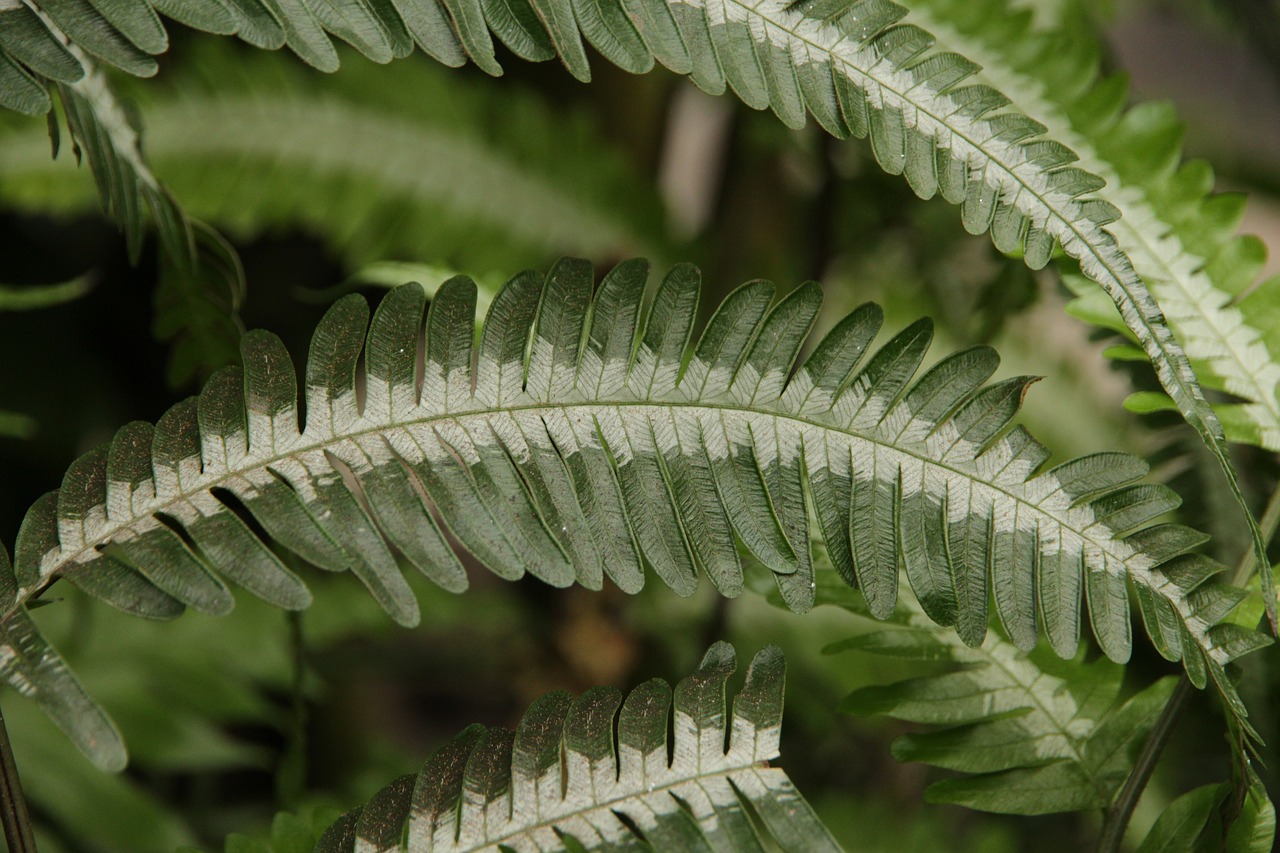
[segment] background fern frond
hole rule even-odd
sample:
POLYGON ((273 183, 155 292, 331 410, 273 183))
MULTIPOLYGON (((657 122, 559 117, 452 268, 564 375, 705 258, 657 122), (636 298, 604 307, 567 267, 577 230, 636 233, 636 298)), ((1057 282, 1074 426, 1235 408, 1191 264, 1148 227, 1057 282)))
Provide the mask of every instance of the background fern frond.
MULTIPOLYGON (((667 256, 659 200, 581 112, 569 108, 551 111, 529 92, 510 87, 493 90, 427 63, 407 62, 381 68, 348 49, 340 72, 320 79, 286 55, 242 51, 215 39, 189 43, 185 63, 166 79, 147 86, 120 84, 145 115, 147 160, 190 214, 241 240, 292 229, 318 234, 351 270, 377 260, 417 260, 475 270, 519 268, 565 252, 600 257, 667 256)), ((44 126, 26 122, 0 137, 0 153, 7 165, 0 182, 7 203, 26 210, 73 214, 94 203, 83 180, 66 164, 40 155, 44 126)))
POLYGON ((476 285, 458 276, 437 289, 423 323, 426 295, 418 284, 392 290, 372 317, 359 295, 337 301, 315 331, 306 368, 304 427, 292 362, 277 337, 255 330, 241 340, 242 369, 223 369, 195 397, 173 407, 155 426, 134 422, 72 464, 59 490, 37 501, 20 528, 6 614, 24 625, 26 605, 59 577, 133 614, 168 619, 187 607, 223 614, 233 601, 221 575, 283 609, 305 608, 311 595, 271 546, 328 570, 353 572, 398 624, 415 624, 419 609, 391 549, 444 589, 462 591, 468 579, 444 531, 498 576, 601 589, 606 576, 626 592, 641 588, 646 564, 677 593, 692 594, 703 572, 724 596, 740 594, 744 574, 734 539, 771 570, 789 608, 805 612, 815 601, 811 516, 844 583, 860 586, 873 616, 892 615, 903 570, 927 615, 977 647, 987 635, 989 596, 1008 635, 1028 649, 1042 628, 1059 656, 1075 655, 1085 611, 1104 653, 1118 662, 1130 656, 1130 589, 1158 651, 1184 664, 1197 687, 1213 682, 1246 732, 1245 711, 1222 667, 1266 638, 1220 621, 1244 593, 1212 580, 1223 567, 1191 552, 1205 537, 1179 525, 1150 523, 1178 503, 1166 488, 1137 485, 1147 466, 1125 454, 1095 454, 1041 472, 1049 452, 1011 422, 1031 378, 1017 377, 984 387, 999 359, 985 346, 954 353, 913 381, 933 335, 927 320, 912 325, 865 358, 881 313, 867 304, 834 328, 796 370, 793 363, 819 310, 821 290, 810 282, 770 308, 775 288, 762 280, 742 286, 720 305, 687 358, 700 287, 696 268, 677 265, 643 311, 647 263, 623 262, 596 288, 590 263, 564 259, 548 273, 515 276, 493 299, 474 358, 476 285))
POLYGON ((785 662, 777 647, 766 647, 751 661, 742 690, 726 706, 726 682, 737 666, 733 647, 719 642, 708 650, 698 669, 672 689, 660 678, 644 683, 625 698, 612 688, 596 688, 575 699, 565 692, 551 693, 532 704, 515 732, 471 726, 429 758, 418 775, 400 778, 381 790, 367 804, 343 816, 320 839, 316 851, 339 853, 370 848, 389 851, 604 850, 644 849, 758 851, 776 844, 787 850, 838 851, 839 847, 782 769, 768 765, 779 756, 785 662))
MULTIPOLYGON (((988 811, 1021 814, 1037 814, 1107 808, 1132 768, 1133 758, 1168 700, 1176 679, 1166 676, 1125 701, 1119 698, 1125 669, 1106 659, 1064 661, 1039 648, 1028 653, 993 631, 979 648, 968 647, 927 619, 911 599, 905 597, 889 621, 827 647, 827 653, 854 651, 905 660, 957 665, 939 673, 857 690, 844 701, 843 710, 860 715, 881 714, 934 727, 896 738, 892 751, 899 761, 917 761, 966 774, 936 782, 926 789, 927 799, 988 811)), ((864 605, 850 590, 826 577, 822 582, 821 599, 862 616, 869 616, 864 605)))
MULTIPOLYGON (((644 0, 635 9, 609 4, 553 2, 487 8, 480 0, 454 0, 444 8, 427 0, 373 6, 354 0, 312 7, 247 0, 205 22, 217 32, 240 32, 249 42, 275 48, 285 43, 317 69, 335 71, 340 61, 326 30, 380 63, 409 54, 416 45, 449 66, 471 59, 490 74, 500 74, 490 30, 517 55, 531 59, 558 57, 578 80, 591 79, 582 37, 615 65, 639 74, 659 62, 716 95, 731 87, 751 108, 771 108, 788 127, 802 126, 809 112, 834 135, 868 137, 878 162, 890 173, 903 174, 921 197, 939 195, 961 206, 964 226, 977 235, 988 231, 999 249, 1022 250, 1031 267, 1044 266, 1057 242, 1114 301, 1180 413, 1195 428, 1220 465, 1252 529, 1260 562, 1264 556, 1261 535, 1238 485, 1221 426, 1158 305, 1105 226, 1119 215, 1114 207, 1091 196, 1104 181, 1071 163, 1077 158, 1065 145, 1046 137, 1044 124, 1008 108, 1009 99, 991 87, 968 82, 978 66, 959 54, 934 50, 934 37, 917 26, 899 23, 907 10, 886 0, 817 0, 796 4, 778 0, 749 5, 738 0, 644 0)), ((165 32, 149 2, 112 22, 94 12, 73 34, 98 41, 87 49, 135 74, 150 74, 155 64, 145 54, 166 48, 165 32)), ((205 20, 194 1, 167 4, 180 20, 205 20)), ((1275 597, 1268 580, 1268 616, 1276 623, 1275 597)), ((40 8, 36 0, 25 0, 21 12, 40 8)))
MULTIPOLYGON (((199 372, 202 378, 226 363, 241 330, 237 312, 244 295, 245 281, 234 252, 215 231, 191 219, 157 178, 143 155, 138 130, 124 105, 118 100, 103 72, 91 63, 73 43, 68 49, 82 63, 83 75, 76 82, 55 84, 78 165, 82 154, 89 162, 104 210, 124 232, 131 262, 137 263, 147 230, 147 215, 154 224, 167 267, 158 293, 156 322, 163 338, 179 337, 170 376, 178 383, 199 372)), ((51 113, 49 131, 54 135, 55 157, 58 150, 58 125, 51 113)), ((22 15, 28 10, 21 8, 3 15, 22 15)))
MULTIPOLYGON (((912 10, 944 45, 982 64, 981 78, 1008 96, 1016 109, 1036 119, 1079 157, 1078 165, 1107 181, 1095 194, 1122 214, 1109 228, 1157 300, 1205 385, 1232 394, 1244 402, 1218 405, 1229 438, 1280 451, 1280 340, 1274 320, 1280 300, 1280 278, 1255 282, 1266 251, 1257 239, 1235 234, 1243 209, 1243 196, 1213 194, 1214 174, 1204 161, 1182 162, 1182 126, 1170 104, 1151 102, 1124 109, 1128 89, 1123 78, 1102 78, 1098 72, 1098 51, 1087 27, 1070 15, 1050 27, 1033 27, 1030 11, 1012 15, 1003 0, 958 3, 951 0, 916 0, 912 10)), ((1128 326, 1104 300, 1081 298, 1072 310, 1084 319, 1128 333, 1128 326)))

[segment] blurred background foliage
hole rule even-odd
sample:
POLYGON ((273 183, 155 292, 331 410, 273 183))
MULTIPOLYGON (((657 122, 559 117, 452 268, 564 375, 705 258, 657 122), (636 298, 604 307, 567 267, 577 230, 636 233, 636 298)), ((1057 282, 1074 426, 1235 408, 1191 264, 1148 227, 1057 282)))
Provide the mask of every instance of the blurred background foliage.
MULTIPOLYGON (((1022 420, 1060 459, 1105 448, 1141 453, 1184 498, 1183 516, 1215 534, 1216 557, 1235 563, 1246 546, 1229 496, 1195 436, 1170 415, 1135 416, 1120 406, 1131 391, 1158 388, 1147 364, 1104 361, 1111 338, 1063 314, 1069 296, 1054 266, 1038 274, 967 233, 945 201, 920 202, 900 179, 883 174, 862 142, 835 143, 814 126, 795 132, 731 99, 713 99, 663 71, 635 77, 598 62, 592 86, 579 85, 557 66, 504 61, 506 80, 437 66, 419 54, 380 68, 349 51, 338 74, 320 76, 289 56, 172 28, 174 43, 156 80, 117 82, 143 119, 150 162, 189 213, 223 231, 239 250, 249 287, 239 322, 277 332, 297 358, 328 302, 355 288, 375 298, 386 283, 420 276, 434 284, 458 269, 491 287, 524 267, 544 269, 561 253, 590 257, 600 269, 629 256, 700 264, 710 305, 745 279, 770 278, 784 291, 811 277, 825 284, 827 323, 869 299, 883 304, 892 331, 927 313, 940 323, 935 352, 987 341, 1004 355, 1000 377, 1029 373, 1049 377, 1031 392, 1022 420)), ((821 649, 868 627, 847 611, 826 607, 802 618, 773 608, 752 592, 729 604, 708 593, 683 601, 656 584, 637 597, 504 583, 480 571, 462 597, 417 583, 424 616, 419 629, 396 629, 348 577, 306 573, 317 603, 298 617, 243 596, 230 618, 189 615, 162 627, 92 605, 61 583, 35 617, 121 726, 133 758, 123 776, 98 774, 31 704, 4 703, 44 851, 165 851, 186 843, 212 849, 232 830, 264 837, 278 808, 313 816, 358 803, 470 722, 512 726, 530 700, 551 689, 680 677, 713 639, 729 639, 747 656, 768 641, 782 644, 790 666, 783 765, 851 851, 1078 849, 1097 833, 1097 814, 1012 819, 925 803, 924 788, 944 773, 893 759, 888 744, 908 723, 835 711, 849 692, 911 675, 901 662, 861 654, 823 655, 821 649)), ((44 121, 0 115, 0 540, 11 542, 27 505, 58 483, 67 463, 131 419, 153 420, 234 351, 235 326, 209 329, 200 347, 171 350, 165 341, 163 269, 151 249, 132 267, 117 231, 99 215, 93 181, 68 150, 52 161, 44 121)), ((1101 47, 1104 68, 1128 70, 1136 98, 1172 98, 1186 124, 1189 153, 1215 163, 1221 189, 1248 189, 1254 196, 1244 227, 1276 245, 1280 224, 1280 10, 1263 0, 1104 2, 1027 0, 1037 16, 1079 15, 1101 47)), ((1134 821, 1136 838, 1178 793, 1228 774, 1215 709, 1201 695, 1183 720, 1134 821)), ((1273 654, 1247 658, 1246 692, 1275 776, 1280 679, 1273 654)), ((1237 445, 1240 474, 1254 500, 1272 490, 1276 457, 1237 445)), ((1131 693, 1173 670, 1141 643, 1124 682, 1131 693)))

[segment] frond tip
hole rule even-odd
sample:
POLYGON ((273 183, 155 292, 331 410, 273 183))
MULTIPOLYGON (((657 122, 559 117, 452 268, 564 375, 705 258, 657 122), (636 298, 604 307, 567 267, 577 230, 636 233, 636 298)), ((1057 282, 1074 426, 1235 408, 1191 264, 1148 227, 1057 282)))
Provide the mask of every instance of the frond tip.
POLYGON ((987 633, 989 598, 1007 634, 1019 648, 1031 648, 1042 628, 1059 656, 1075 655, 1085 611, 1104 653, 1122 662, 1131 652, 1129 589, 1159 652, 1183 663, 1195 684, 1216 683, 1241 723, 1245 713, 1222 667, 1262 642, 1259 635, 1219 623, 1239 593, 1210 580, 1222 567, 1191 552, 1204 538, 1186 527, 1150 523, 1178 504, 1169 489, 1136 483, 1148 470, 1141 460, 1121 454, 1093 454, 1041 472, 1049 453, 1022 428, 1009 428, 1032 377, 1016 377, 985 386, 999 359, 985 346, 951 354, 914 380, 933 334, 927 320, 918 321, 865 357, 882 321, 879 308, 866 304, 837 325, 798 367, 793 364, 818 313, 822 291, 809 282, 772 306, 774 285, 751 281, 724 299, 685 360, 699 298, 699 273, 688 264, 674 267, 645 307, 648 266, 643 260, 620 263, 596 289, 590 263, 564 259, 546 275, 520 273, 495 294, 475 353, 475 284, 461 275, 442 284, 430 304, 416 283, 391 291, 373 315, 357 294, 335 302, 314 333, 305 374, 305 426, 300 428, 295 368, 278 337, 256 330, 241 340, 243 365, 215 373, 199 397, 177 404, 154 426, 136 422, 71 465, 60 490, 37 501, 21 527, 3 625, 17 625, 28 602, 60 576, 128 612, 164 619, 188 607, 224 613, 234 602, 221 576, 284 608, 307 607, 309 591, 275 554, 283 549, 329 571, 352 571, 399 624, 416 624, 419 609, 394 554, 452 592, 466 588, 467 576, 445 532, 498 575, 600 589, 606 576, 626 592, 641 588, 646 565, 679 594, 692 594, 702 572, 727 597, 744 588, 737 540, 772 573, 789 608, 804 612, 815 603, 811 517, 842 580, 861 589, 872 616, 891 616, 903 572, 928 616, 976 647, 987 633))
POLYGON ((435 753, 416 776, 404 776, 381 790, 367 804, 343 816, 320 838, 317 853, 344 853, 368 849, 409 853, 461 853, 467 851, 644 850, 691 850, 758 851, 764 849, 750 811, 780 849, 835 853, 841 849, 782 770, 767 764, 778 756, 785 665, 779 648, 770 646, 757 653, 730 710, 726 708, 725 684, 737 665, 733 648, 721 642, 708 649, 697 672, 682 680, 673 692, 666 682, 655 678, 632 691, 625 701, 615 688, 594 688, 576 699, 561 691, 542 697, 526 712, 516 732, 472 726, 435 753))

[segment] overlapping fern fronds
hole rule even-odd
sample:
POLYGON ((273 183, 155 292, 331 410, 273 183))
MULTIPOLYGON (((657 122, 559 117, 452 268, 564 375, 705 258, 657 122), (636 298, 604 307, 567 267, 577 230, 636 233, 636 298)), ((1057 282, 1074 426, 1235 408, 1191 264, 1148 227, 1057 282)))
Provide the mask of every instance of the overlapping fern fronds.
MULTIPOLYGON (((925 791, 928 799, 992 812, 1034 814, 1107 808, 1131 771, 1134 756, 1164 708, 1175 684, 1172 676, 1160 680, 1122 702, 1119 698, 1125 669, 1104 657, 1088 663, 1058 659, 1040 647, 1028 652, 993 631, 978 648, 965 645, 954 635, 929 621, 909 597, 904 597, 892 617, 884 624, 827 647, 827 653, 854 651, 919 662, 954 665, 941 672, 855 691, 843 702, 843 709, 859 715, 880 714, 937 727, 897 737, 892 752, 899 761, 918 761, 964 774, 935 782, 925 791)), ((864 616, 870 616, 854 592, 822 574, 820 599, 864 616)))
POLYGON ((1191 552, 1205 537, 1185 527, 1150 523, 1178 503, 1162 486, 1136 485, 1147 466, 1124 454, 1096 454, 1041 471, 1049 453, 1022 429, 1009 427, 1031 378, 1017 377, 984 387, 999 361, 990 348, 971 348, 947 357, 913 381, 933 335, 928 321, 916 322, 864 358, 881 322, 878 308, 865 305, 834 328, 797 370, 793 363, 818 312, 822 292, 810 282, 770 308, 774 286, 753 281, 728 296, 686 357, 699 296, 699 274, 687 265, 671 270, 644 311, 647 264, 633 260, 611 270, 596 291, 590 264, 566 259, 545 275, 522 273, 496 294, 474 353, 475 284, 460 276, 439 287, 426 314, 423 288, 410 284, 390 292, 372 318, 359 295, 337 301, 316 330, 306 368, 305 422, 302 426, 293 364, 277 337, 257 330, 242 339, 243 368, 224 368, 197 397, 174 406, 155 426, 134 422, 71 466, 60 489, 38 500, 20 527, 13 572, 5 572, 3 677, 34 697, 102 764, 118 766, 124 752, 26 616, 27 604, 60 577, 131 613, 167 619, 187 606, 219 614, 233 605, 222 575, 279 607, 306 608, 310 593, 274 553, 281 548, 325 569, 353 572, 397 623, 414 624, 419 611, 391 548, 445 589, 461 591, 468 581, 444 530, 501 578, 533 575, 554 586, 601 587, 606 576, 626 592, 642 587, 646 565, 679 594, 692 594, 702 572, 724 596, 740 594, 744 579, 735 539, 773 573, 783 598, 796 612, 811 608, 815 594, 810 517, 845 583, 858 586, 878 619, 892 615, 903 570, 926 614, 975 647, 987 636, 989 597, 1004 629, 1020 648, 1030 648, 1042 630, 1059 656, 1074 656, 1086 612, 1101 649, 1118 662, 1131 654, 1130 589, 1159 652, 1183 663, 1198 687, 1214 682, 1239 725, 1249 726, 1223 665, 1265 641, 1262 636, 1219 621, 1240 596, 1212 579, 1223 567, 1191 552))
MULTIPOLYGON (((577 79, 591 79, 583 38, 611 62, 637 74, 659 63, 717 95, 731 87, 748 106, 771 109, 789 126, 801 126, 809 113, 835 136, 869 137, 877 160, 889 172, 903 175, 921 196, 939 195, 961 206, 964 225, 974 233, 988 232, 1001 250, 1021 249, 1031 267, 1046 264, 1056 243, 1105 289, 1150 360, 1172 401, 1213 452, 1253 528, 1260 560, 1261 536, 1238 487, 1221 426, 1157 304, 1106 227, 1119 214, 1114 206, 1093 196, 1103 180, 1071 164, 1077 157, 1034 119, 1008 108, 1008 98, 989 86, 971 83, 976 64, 958 54, 934 50, 934 37, 917 26, 900 23, 907 10, 888 0, 766 0, 752 4, 737 0, 535 0, 502 4, 476 0, 399 0, 375 4, 354 0, 307 4, 243 0, 227 5, 178 0, 162 4, 169 16, 212 32, 235 33, 259 47, 289 47, 318 69, 336 70, 339 58, 329 35, 341 38, 375 61, 386 62, 419 48, 452 67, 470 60, 491 74, 499 74, 491 31, 518 56, 533 60, 559 58, 577 79)), ((65 59, 37 26, 48 19, 101 58, 135 74, 150 74, 168 39, 151 2, 109 2, 72 15, 60 5, 51 13, 34 0, 22 0, 22 6, 3 14, 16 25, 0 27, 0 60, 39 86, 20 66, 39 72, 65 59)), ((1267 580, 1268 615, 1276 622, 1274 595, 1267 580)))
MULTIPOLYGON (((945 45, 982 65, 979 77, 1008 96, 1016 109, 1045 125, 1051 137, 1067 144, 1078 157, 1077 165, 1107 181, 1095 193, 1122 214, 1108 228, 1157 300, 1204 383, 1243 400, 1217 406, 1229 438, 1280 451, 1280 322, 1280 278, 1256 282, 1266 252, 1258 239, 1236 235, 1245 200, 1238 194, 1214 194, 1213 169, 1205 161, 1181 162, 1183 127, 1169 103, 1149 102, 1125 110, 1127 86, 1123 77, 1100 78, 1098 70, 1099 47, 1087 28, 1070 16, 1050 27, 1035 27, 1031 11, 1011 12, 1005 0, 915 0, 912 13, 945 45)), ((1128 333, 1128 326, 1105 300, 1091 296, 1079 299, 1072 310, 1088 320, 1128 333)))
POLYGON ((369 850, 433 853, 473 851, 620 850, 761 851, 777 844, 782 849, 834 853, 841 849, 781 768, 768 765, 779 756, 785 665, 779 648, 769 646, 754 656, 741 691, 726 706, 726 683, 737 666, 733 647, 719 642, 707 651, 698 669, 673 688, 659 678, 646 682, 624 698, 615 688, 593 688, 575 699, 563 691, 543 696, 528 709, 515 732, 472 725, 431 756, 418 774, 402 777, 375 794, 367 804, 343 816, 319 839, 317 853, 369 850))

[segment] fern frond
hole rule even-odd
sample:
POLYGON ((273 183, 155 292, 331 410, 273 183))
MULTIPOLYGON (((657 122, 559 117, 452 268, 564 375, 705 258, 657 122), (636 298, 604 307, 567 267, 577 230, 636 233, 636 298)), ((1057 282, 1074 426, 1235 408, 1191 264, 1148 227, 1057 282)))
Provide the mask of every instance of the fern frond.
POLYGON ((1074 656, 1086 610, 1101 648, 1117 662, 1130 656, 1130 587, 1160 653, 1183 662, 1196 685, 1214 682, 1243 726, 1245 713, 1222 667, 1266 639, 1220 620, 1242 593, 1210 580, 1223 567, 1191 552, 1205 537, 1185 527, 1149 524, 1178 503, 1166 488, 1135 484, 1146 464, 1124 454, 1096 454, 1040 472, 1049 453, 1024 430, 1008 428, 1032 379, 1020 376, 983 388, 999 359, 985 346, 953 354, 912 382, 933 335, 928 321, 916 322, 863 360, 882 318, 876 306, 864 306, 838 325, 798 368, 793 364, 822 301, 817 284, 802 286, 770 310, 774 286, 758 281, 740 287, 721 304, 685 363, 699 292, 699 273, 685 264, 668 273, 647 312, 641 310, 648 264, 632 260, 613 269, 594 293, 591 264, 565 259, 547 275, 519 274, 493 298, 476 356, 473 352, 475 285, 458 276, 436 291, 423 329, 424 291, 416 284, 392 290, 371 320, 359 295, 338 300, 315 331, 306 369, 305 427, 300 428, 294 367, 278 338, 257 330, 241 340, 243 367, 220 370, 199 395, 175 406, 154 426, 135 422, 70 466, 61 489, 36 502, 21 526, 5 618, 25 619, 25 606, 59 576, 129 612, 165 619, 189 606, 218 614, 233 605, 220 573, 281 608, 307 607, 308 590, 241 516, 247 511, 274 544, 328 570, 352 570, 397 623, 414 624, 419 612, 391 548, 445 589, 462 590, 468 580, 436 517, 463 546, 499 576, 600 589, 606 575, 626 592, 640 589, 646 564, 678 594, 692 594, 700 570, 727 597, 744 588, 735 537, 773 573, 788 607, 804 612, 815 602, 810 516, 845 583, 859 586, 877 618, 892 615, 902 569, 927 614, 976 647, 987 634, 989 596, 1008 635, 1028 649, 1042 627, 1058 655, 1074 656))
MULTIPOLYGON (((74 42, 61 50, 80 63, 82 73, 75 82, 55 82, 78 165, 81 153, 88 159, 103 207, 124 233, 131 262, 137 262, 147 230, 147 213, 154 224, 168 267, 158 297, 157 325, 168 332, 161 337, 183 336, 185 328, 202 328, 208 333, 193 340, 212 339, 214 346, 198 349, 189 342, 175 354, 170 376, 182 380, 199 370, 206 376, 224 363, 229 339, 232 349, 240 331, 237 313, 246 286, 237 259, 219 235, 189 217, 155 175, 143 155, 138 130, 110 86, 103 71, 95 66, 74 42)), ((15 16, 26 21, 31 11, 24 7, 0 14, 13 29, 6 33, 24 39, 28 24, 14 25, 15 16)), ((30 19, 42 22, 51 38, 65 36, 46 15, 38 14, 30 19)), ((51 118, 49 125, 57 150, 57 120, 51 118)))
MULTIPOLYGON (((1044 266, 1057 242, 1108 293, 1154 366, 1162 386, 1217 459, 1253 530, 1261 559, 1261 535, 1238 486, 1221 425, 1152 296, 1105 226, 1116 218, 1116 208, 1091 196, 1103 180, 1070 164, 1075 157, 1068 148, 1045 136, 1045 126, 1008 107, 1008 98, 989 86, 967 83, 978 66, 958 54, 934 50, 934 37, 917 26, 899 23, 907 10, 888 0, 763 0, 623 0, 602 2, 538 0, 497 5, 478 0, 405 0, 373 5, 361 0, 340 0, 314 5, 242 0, 209 23, 219 32, 238 32, 254 44, 289 47, 320 70, 336 71, 339 59, 326 31, 344 40, 378 63, 409 54, 416 45, 448 66, 471 60, 491 74, 500 74, 490 30, 518 56, 536 60, 558 56, 575 78, 591 79, 582 37, 613 63, 633 73, 647 72, 657 61, 715 95, 732 88, 747 105, 771 109, 790 127, 802 126, 809 112, 833 135, 869 137, 875 157, 888 172, 904 175, 920 196, 940 195, 961 207, 964 226, 977 235, 988 231, 1001 250, 1023 249, 1028 265, 1044 266)), ((163 50, 163 29, 148 1, 132 9, 129 27, 100 18, 101 28, 135 51, 163 50)), ((176 0, 164 6, 181 20, 208 15, 196 0, 176 0)), ((126 52, 119 65, 140 74, 149 73, 126 52)), ((98 51, 111 62, 119 52, 98 51)), ((39 8, 38 0, 22 0, 26 7, 39 8)), ((1274 601, 1267 612, 1276 623, 1274 601)))
POLYGON ((428 759, 420 773, 391 782, 362 807, 343 816, 319 841, 317 853, 342 853, 370 849, 408 853, 441 853, 445 851, 668 850, 760 851, 775 844, 786 850, 837 851, 841 849, 782 769, 768 765, 779 755, 785 669, 781 651, 771 645, 755 655, 741 690, 726 707, 726 682, 736 668, 735 650, 724 642, 709 648, 697 670, 672 689, 660 678, 644 683, 625 698, 612 688, 596 688, 575 699, 565 692, 548 693, 529 708, 515 732, 471 726, 428 759))
MULTIPOLYGON (((1144 103, 1125 110, 1126 86, 1122 78, 1099 79, 1096 46, 1069 22, 1047 29, 1034 29, 1030 12, 1011 15, 1003 0, 915 0, 913 12, 945 47, 959 52, 984 66, 979 77, 1008 96, 1016 109, 1048 127, 1049 136, 1069 146, 1079 159, 1076 165, 1106 180, 1095 196, 1116 207, 1121 216, 1108 227, 1160 305, 1205 386, 1231 393, 1245 402, 1218 407, 1229 438, 1280 451, 1280 323, 1280 278, 1255 283, 1265 251, 1256 239, 1234 234, 1244 207, 1241 195, 1213 195, 1213 170, 1203 161, 1181 163, 1182 127, 1169 103, 1144 103)), ((1128 332, 1127 324, 1105 301, 1078 301, 1074 311, 1087 320, 1128 332)))
MULTIPOLYGON (((617 257, 669 254, 663 234, 660 201, 581 113, 548 107, 519 89, 482 87, 428 63, 405 62, 384 69, 347 50, 341 72, 320 78, 286 55, 231 50, 229 43, 206 39, 189 45, 188 61, 155 86, 120 85, 145 114, 148 161, 190 214, 240 238, 274 230, 301 229, 320 235, 352 268, 387 258, 416 259, 469 269, 514 269, 564 253, 617 257)), ((7 164, 0 181, 6 202, 30 210, 77 213, 94 202, 75 170, 42 154, 44 127, 28 123, 0 137, 0 156, 7 164)))
MULTIPOLYGON (((897 737, 891 750, 899 761, 917 761, 966 774, 933 783, 926 791, 927 799, 988 811, 1025 815, 1107 808, 1132 769, 1133 757, 1163 709, 1175 683, 1172 677, 1163 678, 1124 702, 1118 699, 1125 669, 1104 657, 1090 663, 1058 660, 1041 647, 1027 652, 993 631, 979 647, 969 647, 925 617, 915 602, 905 596, 887 624, 827 647, 828 653, 852 650, 906 660, 958 665, 941 673, 857 690, 846 699, 842 709, 859 715, 884 714, 899 719, 941 727, 897 737)), ((869 618, 865 605, 846 586, 823 579, 820 599, 869 618)))

